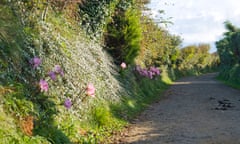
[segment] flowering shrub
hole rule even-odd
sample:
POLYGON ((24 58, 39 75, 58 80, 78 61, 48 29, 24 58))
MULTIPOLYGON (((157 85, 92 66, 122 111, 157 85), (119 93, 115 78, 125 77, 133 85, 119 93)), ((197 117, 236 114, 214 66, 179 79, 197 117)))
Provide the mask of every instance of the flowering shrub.
POLYGON ((135 70, 137 74, 142 75, 140 76, 146 77, 150 79, 152 79, 160 75, 161 73, 160 69, 156 68, 157 67, 151 66, 151 67, 147 69, 148 68, 141 68, 140 66, 136 66, 135 70))

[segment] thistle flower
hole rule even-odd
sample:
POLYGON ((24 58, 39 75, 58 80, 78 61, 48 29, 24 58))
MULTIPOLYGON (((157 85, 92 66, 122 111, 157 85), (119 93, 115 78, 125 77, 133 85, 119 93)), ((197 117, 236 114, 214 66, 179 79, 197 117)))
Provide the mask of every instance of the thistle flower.
POLYGON ((63 71, 59 65, 55 65, 54 70, 56 73, 62 75, 60 76, 64 76, 64 72, 63 71))
POLYGON ((46 81, 42 79, 41 79, 39 83, 40 89, 42 93, 43 91, 47 92, 49 87, 48 88, 48 84, 47 81, 46 81))
POLYGON ((48 74, 48 75, 51 79, 55 81, 56 79, 56 75, 54 71, 50 71, 48 74))
POLYGON ((33 65, 33 68, 37 68, 41 63, 41 59, 37 57, 35 57, 30 60, 30 64, 33 65))
POLYGON ((90 84, 87 85, 86 91, 88 96, 96 97, 95 96, 95 89, 94 85, 90 83, 90 84))
POLYGON ((67 98, 64 103, 64 106, 68 109, 70 109, 72 105, 72 104, 71 100, 68 98, 67 98))

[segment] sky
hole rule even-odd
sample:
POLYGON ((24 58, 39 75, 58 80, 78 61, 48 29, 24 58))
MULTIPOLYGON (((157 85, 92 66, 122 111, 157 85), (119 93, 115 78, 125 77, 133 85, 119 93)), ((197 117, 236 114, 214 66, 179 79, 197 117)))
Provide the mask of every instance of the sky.
POLYGON ((224 22, 228 20, 235 26, 240 27, 240 0, 151 0, 151 2, 148 6, 151 10, 153 18, 159 18, 159 10, 164 10, 165 14, 160 16, 167 18, 173 17, 169 20, 174 23, 172 24, 174 25, 168 24, 167 29, 173 34, 179 35, 183 40, 182 47, 189 45, 202 43, 206 43, 211 45, 210 52, 216 52, 215 42, 221 39, 222 36, 225 31, 224 22))

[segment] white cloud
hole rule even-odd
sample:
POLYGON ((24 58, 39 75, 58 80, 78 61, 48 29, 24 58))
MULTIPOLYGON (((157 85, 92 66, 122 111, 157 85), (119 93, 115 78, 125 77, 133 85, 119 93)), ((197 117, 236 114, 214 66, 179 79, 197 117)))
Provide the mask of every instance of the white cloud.
MULTIPOLYGON (((238 0, 207 0, 173 0, 170 2, 166 0, 164 1, 155 0, 151 0, 151 4, 149 6, 154 14, 154 16, 158 16, 158 10, 164 10, 166 14, 166 18, 169 17, 173 17, 171 21, 175 24, 169 27, 170 32, 180 35, 184 40, 184 45, 190 44, 203 43, 210 43, 212 46, 218 40, 225 31, 224 26, 224 21, 228 20, 235 25, 240 27, 240 18, 239 20, 240 15, 239 2, 238 0)), ((212 52, 217 50, 213 47, 212 52)))

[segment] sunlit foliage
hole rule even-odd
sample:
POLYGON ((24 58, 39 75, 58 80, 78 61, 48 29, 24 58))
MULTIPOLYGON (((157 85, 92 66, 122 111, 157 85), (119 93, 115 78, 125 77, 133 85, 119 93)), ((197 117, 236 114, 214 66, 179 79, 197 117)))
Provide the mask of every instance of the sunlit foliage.
POLYGON ((177 68, 179 72, 183 75, 195 74, 199 74, 205 71, 211 71, 211 69, 215 69, 218 65, 218 56, 215 54, 209 54, 210 46, 209 44, 200 44, 198 45, 192 45, 182 48, 180 52, 180 57, 179 55, 177 62, 178 60, 177 68))
POLYGON ((232 23, 228 21, 224 23, 227 31, 224 34, 222 39, 216 42, 216 44, 217 48, 221 63, 221 66, 220 77, 225 80, 234 82, 235 83, 240 84, 240 80, 239 76, 240 68, 239 63, 240 65, 240 28, 237 27, 232 24, 232 23))
POLYGON ((117 5, 117 7, 111 22, 107 24, 107 29, 105 33, 105 40, 106 48, 110 54, 114 57, 116 63, 119 64, 124 61, 130 64, 132 64, 133 63, 135 58, 138 54, 140 49, 141 31, 140 20, 140 12, 136 8, 132 6, 127 9, 125 9, 125 3, 121 2, 117 5))

